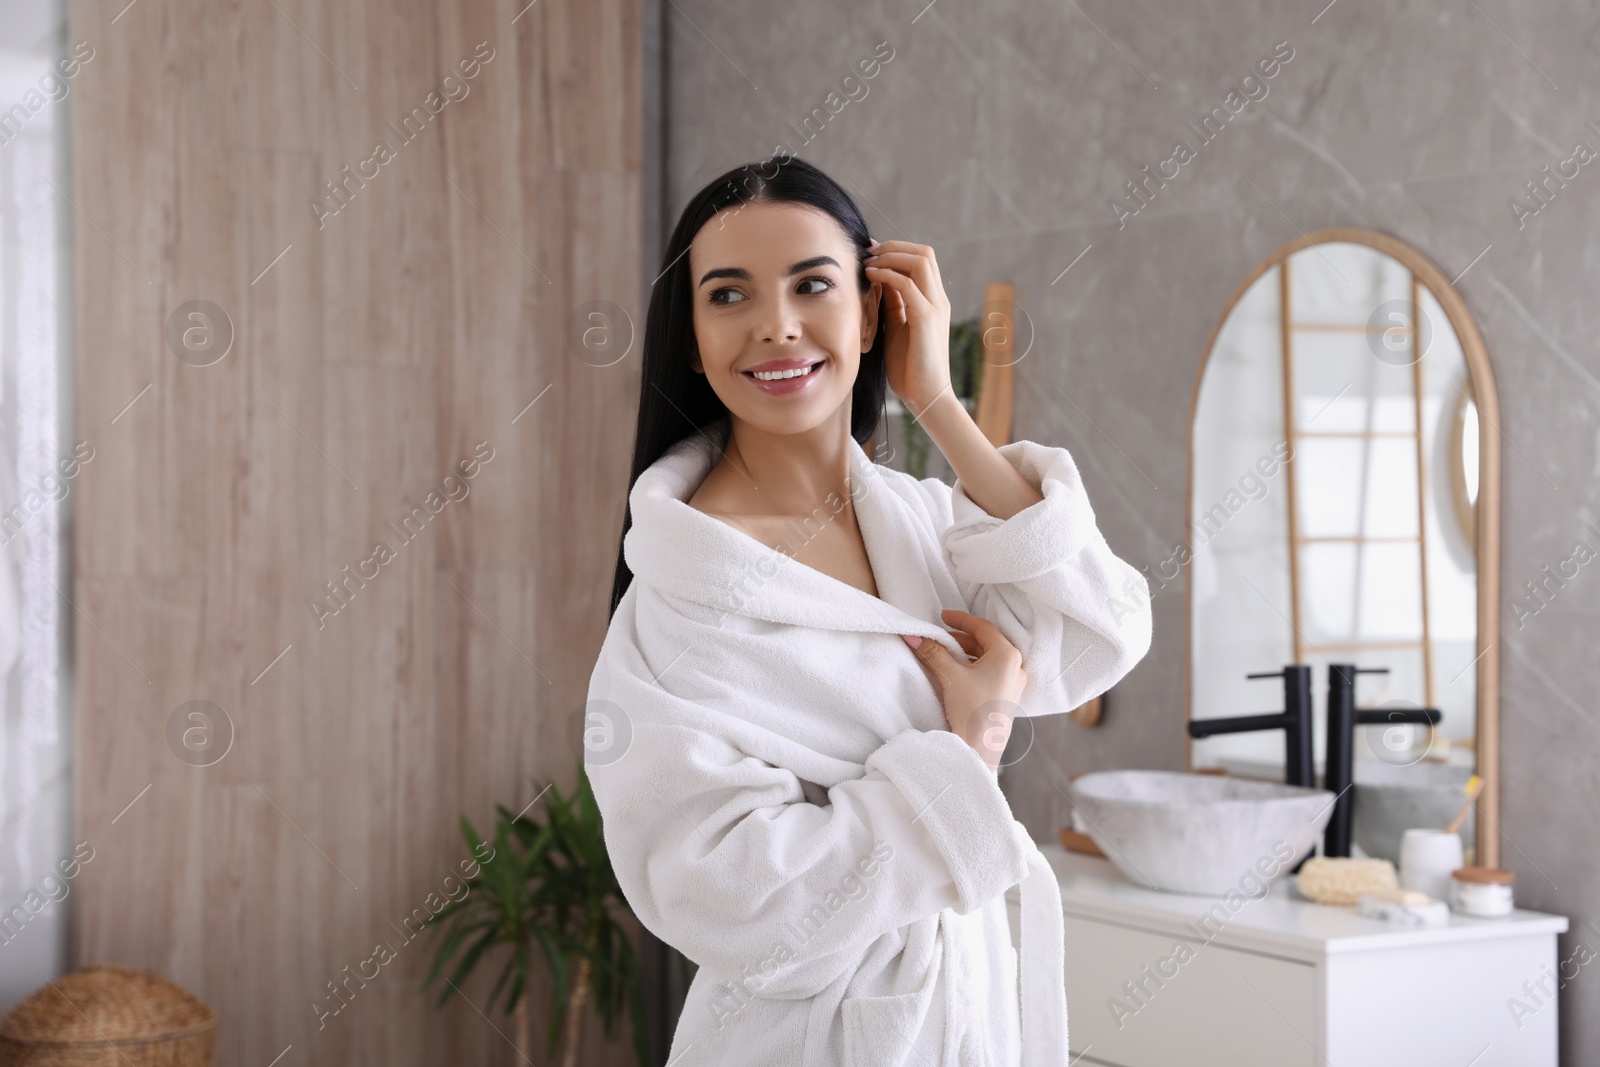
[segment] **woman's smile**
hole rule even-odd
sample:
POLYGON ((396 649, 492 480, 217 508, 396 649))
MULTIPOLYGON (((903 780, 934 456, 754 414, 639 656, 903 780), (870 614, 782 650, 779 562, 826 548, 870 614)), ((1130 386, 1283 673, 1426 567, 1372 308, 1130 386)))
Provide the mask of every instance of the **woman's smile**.
POLYGON ((816 379, 820 378, 826 368, 826 359, 770 361, 756 370, 748 370, 741 372, 744 378, 764 393, 783 396, 797 394, 809 388, 816 379))

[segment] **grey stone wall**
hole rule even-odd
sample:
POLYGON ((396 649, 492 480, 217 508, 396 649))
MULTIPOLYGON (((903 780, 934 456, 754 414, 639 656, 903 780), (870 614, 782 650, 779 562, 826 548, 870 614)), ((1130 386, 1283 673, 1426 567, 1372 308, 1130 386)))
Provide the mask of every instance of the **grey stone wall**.
MULTIPOLYGON (((1109 543, 1129 561, 1154 566, 1184 538, 1188 409, 1207 335, 1233 288, 1260 258, 1301 231, 1344 224, 1386 230, 1420 249, 1458 282, 1483 332, 1500 391, 1503 463, 1502 630, 1502 863, 1516 869, 1519 904, 1571 917, 1560 957, 1600 943, 1600 852, 1594 847, 1600 776, 1600 659, 1591 652, 1600 610, 1600 566, 1587 566, 1519 630, 1510 599, 1582 541, 1600 549, 1600 370, 1594 339, 1600 328, 1600 162, 1570 162, 1577 144, 1600 150, 1600 8, 1526 1, 1267 3, 962 2, 740 4, 677 0, 665 7, 667 227, 693 190, 732 165, 768 157, 779 142, 834 175, 856 196, 876 234, 935 246, 957 318, 975 312, 986 280, 1012 280, 1037 332, 1019 374, 1016 434, 1072 449, 1109 543), (1135 214, 1125 185, 1170 157, 1180 139, 1194 152, 1135 214), (894 51, 871 80, 845 81, 882 41, 894 51), (1204 142, 1193 128, 1216 107, 1229 121, 1204 142), (796 129, 820 106, 808 139, 796 129), (1279 54, 1270 79, 1257 65, 1279 54), (1545 180, 1543 202, 1527 190, 1545 180)), ((1155 640, 1149 656, 1110 696, 1106 722, 1094 731, 1047 719, 1028 757, 1006 778, 1014 809, 1040 841, 1067 823, 1066 775, 1090 769, 1184 767, 1185 603, 1182 578, 1155 594, 1155 640)), ((1600 1063, 1600 964, 1582 968, 1561 992, 1563 1063, 1600 1063)))

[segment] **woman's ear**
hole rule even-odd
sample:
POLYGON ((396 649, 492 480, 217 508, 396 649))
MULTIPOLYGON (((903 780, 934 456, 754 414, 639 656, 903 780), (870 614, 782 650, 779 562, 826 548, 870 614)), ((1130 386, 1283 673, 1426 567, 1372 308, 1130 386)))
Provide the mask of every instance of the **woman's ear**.
POLYGON ((689 360, 692 369, 697 373, 704 374, 703 367, 697 345, 691 353, 689 360))
POLYGON ((864 355, 871 347, 876 336, 878 325, 878 313, 882 296, 882 282, 875 281, 870 283, 868 290, 863 294, 861 351, 864 355))

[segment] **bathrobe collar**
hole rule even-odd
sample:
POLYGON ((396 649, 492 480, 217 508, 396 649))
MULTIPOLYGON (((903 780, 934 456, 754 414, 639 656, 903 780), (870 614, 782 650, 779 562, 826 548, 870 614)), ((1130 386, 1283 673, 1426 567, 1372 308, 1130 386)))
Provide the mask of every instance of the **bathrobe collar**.
MULTIPOLYGON (((911 634, 939 639, 960 661, 966 658, 938 620, 943 603, 964 602, 944 569, 919 558, 916 539, 907 536, 907 525, 916 520, 910 504, 895 493, 883 471, 852 437, 847 436, 850 480, 858 523, 880 595, 876 597, 800 562, 686 503, 724 452, 732 424, 725 416, 674 444, 638 478, 629 496, 632 523, 623 543, 624 558, 634 576, 659 591, 729 613, 772 622, 834 630, 911 634)), ((785 546, 797 546, 844 507, 838 497, 819 503, 809 529, 796 521, 785 546)))

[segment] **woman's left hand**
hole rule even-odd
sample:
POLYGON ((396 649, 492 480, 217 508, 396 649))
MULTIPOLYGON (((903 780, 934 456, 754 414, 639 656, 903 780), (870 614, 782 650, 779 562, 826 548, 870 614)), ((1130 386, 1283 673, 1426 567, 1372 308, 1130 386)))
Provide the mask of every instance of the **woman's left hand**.
POLYGON ((919 416, 944 393, 951 390, 949 359, 949 331, 950 307, 932 247, 892 239, 868 247, 875 254, 866 261, 867 279, 883 283, 885 294, 879 328, 886 333, 885 348, 888 385, 915 416, 919 416))

